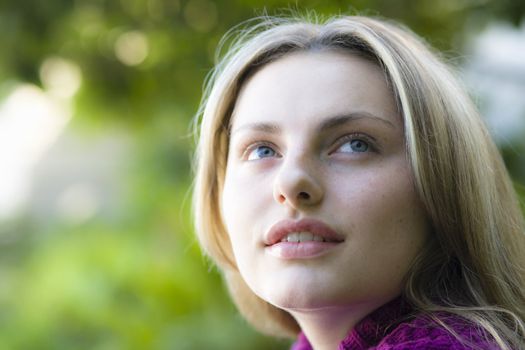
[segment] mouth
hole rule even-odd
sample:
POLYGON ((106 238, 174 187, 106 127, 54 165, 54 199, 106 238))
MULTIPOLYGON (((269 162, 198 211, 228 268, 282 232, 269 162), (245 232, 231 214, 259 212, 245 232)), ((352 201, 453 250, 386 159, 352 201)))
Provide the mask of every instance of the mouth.
POLYGON ((322 235, 311 233, 313 232, 291 232, 293 233, 289 233, 284 237, 280 240, 280 242, 284 242, 301 243, 313 241, 316 242, 334 242, 334 241, 327 237, 323 237, 322 235))
POLYGON ((303 219, 298 221, 288 220, 281 221, 272 226, 264 238, 264 242, 266 246, 271 246, 283 242, 297 243, 312 242, 320 242, 339 243, 344 241, 344 236, 340 234, 323 222, 315 219, 303 219))
POLYGON ((303 219, 299 221, 285 220, 279 222, 272 227, 264 237, 266 251, 273 256, 284 260, 305 259, 314 258, 326 254, 336 247, 345 240, 343 236, 321 221, 313 219, 303 219))

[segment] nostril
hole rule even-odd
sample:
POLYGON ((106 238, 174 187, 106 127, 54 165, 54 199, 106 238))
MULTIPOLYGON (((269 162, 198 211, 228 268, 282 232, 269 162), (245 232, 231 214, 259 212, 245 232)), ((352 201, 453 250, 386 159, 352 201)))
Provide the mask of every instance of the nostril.
POLYGON ((304 192, 300 192, 298 196, 300 199, 304 199, 306 200, 310 199, 310 195, 308 193, 304 192))

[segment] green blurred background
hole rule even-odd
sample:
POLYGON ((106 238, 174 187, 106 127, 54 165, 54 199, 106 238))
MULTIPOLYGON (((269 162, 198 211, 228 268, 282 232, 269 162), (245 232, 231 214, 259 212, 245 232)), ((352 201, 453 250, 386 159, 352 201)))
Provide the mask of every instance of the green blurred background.
POLYGON ((0 11, 0 349, 287 349, 290 341, 277 341, 255 333, 240 317, 229 300, 218 271, 201 254, 193 234, 190 217, 191 154, 193 142, 189 125, 200 101, 203 79, 213 65, 214 49, 223 34, 232 26, 255 15, 284 13, 290 8, 302 11, 313 9, 322 14, 359 13, 389 17, 403 22, 443 52, 446 59, 457 68, 486 117, 523 199, 525 176, 525 3, 521 0, 408 0, 310 1, 108 0, 78 1, 1 0, 0 11))

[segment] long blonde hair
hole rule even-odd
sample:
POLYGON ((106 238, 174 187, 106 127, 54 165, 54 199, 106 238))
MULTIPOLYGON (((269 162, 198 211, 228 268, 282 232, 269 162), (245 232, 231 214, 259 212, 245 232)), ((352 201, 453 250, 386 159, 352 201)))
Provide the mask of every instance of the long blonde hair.
MULTIPOLYGON (((429 315, 446 326, 436 315, 436 311, 448 311, 473 321, 503 349, 525 348, 525 238, 523 218, 515 191, 500 155, 471 100, 454 77, 455 73, 419 38, 398 24, 372 18, 355 16, 340 16, 321 21, 311 14, 307 17, 253 19, 234 31, 235 38, 226 54, 220 57, 207 82, 202 103, 195 124, 199 136, 195 159, 194 218, 199 240, 204 250, 224 272, 230 292, 241 313, 262 332, 279 336, 295 336, 299 330, 297 322, 286 312, 273 306, 256 296, 245 283, 237 268, 228 234, 221 217, 220 201, 228 151, 228 125, 239 90, 246 78, 265 65, 291 52, 316 50, 343 49, 373 61, 382 69, 395 97, 404 122, 407 151, 419 195, 426 208, 433 230, 431 241, 418 256, 407 275, 403 295, 418 311, 429 315)), ((221 45, 233 37, 230 32, 221 45)))

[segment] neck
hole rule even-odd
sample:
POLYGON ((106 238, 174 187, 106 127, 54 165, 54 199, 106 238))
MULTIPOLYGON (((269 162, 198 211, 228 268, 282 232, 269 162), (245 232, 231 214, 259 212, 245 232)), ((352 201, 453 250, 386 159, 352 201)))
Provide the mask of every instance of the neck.
POLYGON ((312 346, 316 350, 333 350, 338 349, 340 343, 355 326, 358 322, 380 305, 361 304, 363 305, 355 305, 344 307, 330 307, 318 309, 298 309, 288 310, 298 322, 303 332, 312 346))

